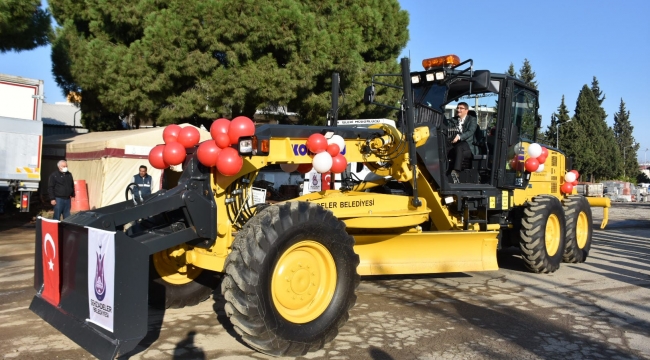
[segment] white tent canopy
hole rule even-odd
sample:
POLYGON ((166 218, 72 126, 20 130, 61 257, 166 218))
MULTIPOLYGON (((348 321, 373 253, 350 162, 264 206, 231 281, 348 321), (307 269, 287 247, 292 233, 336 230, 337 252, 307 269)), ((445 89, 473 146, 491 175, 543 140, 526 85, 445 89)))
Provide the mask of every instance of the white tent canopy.
MULTIPOLYGON (((148 155, 152 147, 163 143, 162 135, 164 127, 142 129, 102 132, 96 132, 58 139, 59 136, 46 137, 44 143, 44 148, 60 146, 60 141, 65 142, 65 156, 69 169, 75 180, 85 180, 88 187, 89 205, 91 209, 102 207, 126 200, 124 196, 127 185, 132 182, 133 176, 138 173, 139 165, 146 165, 149 173, 153 178, 152 193, 161 188, 162 170, 153 168, 148 161, 148 155)), ((204 130, 199 129, 202 141, 210 139, 210 133, 204 130)), ((191 124, 180 124, 182 128, 191 124)), ((45 173, 45 179, 50 175, 45 173)), ((44 154, 48 153, 45 148, 44 154)))

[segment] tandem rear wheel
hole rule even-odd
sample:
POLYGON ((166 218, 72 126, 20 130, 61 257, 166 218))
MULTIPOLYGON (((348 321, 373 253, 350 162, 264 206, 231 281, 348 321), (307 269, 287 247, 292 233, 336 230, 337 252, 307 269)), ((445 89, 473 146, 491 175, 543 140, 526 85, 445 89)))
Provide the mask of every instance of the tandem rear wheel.
POLYGON ((575 196, 570 196, 563 201, 564 210, 566 222, 566 244, 563 257, 563 262, 576 263, 580 263, 585 261, 588 255, 592 241, 592 215, 591 208, 588 201, 582 196, 577 195, 575 196))
POLYGON ((349 317, 348 313, 356 301, 355 290, 361 280, 356 270, 360 258, 353 252, 354 240, 345 230, 345 225, 329 211, 311 202, 289 202, 267 207, 251 219, 237 235, 225 264, 225 276, 220 287, 226 301, 225 310, 236 331, 247 344, 261 352, 277 356, 299 356, 322 348, 324 344, 334 339, 349 317))

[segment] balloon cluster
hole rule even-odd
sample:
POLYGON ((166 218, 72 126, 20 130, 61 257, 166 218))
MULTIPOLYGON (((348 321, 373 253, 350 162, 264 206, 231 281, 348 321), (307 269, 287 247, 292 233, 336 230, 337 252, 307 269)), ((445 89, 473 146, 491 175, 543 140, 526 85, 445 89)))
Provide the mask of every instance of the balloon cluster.
POLYGON ((164 145, 157 145, 150 151, 148 159, 150 163, 154 168, 161 169, 165 169, 172 165, 178 165, 182 163, 186 156, 186 149, 194 147, 200 141, 200 134, 197 128, 191 126, 183 127, 173 124, 166 127, 163 132, 164 145))
MULTIPOLYGON (((334 135, 328 139, 322 134, 317 133, 309 136, 306 145, 307 149, 313 154, 312 164, 307 164, 319 173, 324 173, 328 172, 337 173, 342 173, 347 168, 347 160, 341 152, 345 149, 345 141, 340 135, 334 135)), ((302 170, 306 169, 308 167, 304 167, 302 170)), ((299 172, 301 169, 297 168, 299 172)))
POLYGON ((544 169, 544 164, 549 154, 547 149, 536 143, 529 144, 528 151, 529 158, 523 162, 519 161, 517 153, 510 161, 510 167, 518 171, 522 171, 525 170, 529 172, 542 172, 544 169))
POLYGON ((563 193, 568 194, 572 193, 574 187, 577 186, 578 182, 579 175, 578 171, 574 170, 572 170, 566 173, 564 178, 565 182, 561 185, 560 189, 563 193))
POLYGON ((220 173, 225 176, 232 176, 238 174, 243 165, 243 160, 238 151, 230 146, 238 143, 240 137, 254 136, 255 132, 255 126, 252 120, 244 116, 235 117, 232 121, 224 118, 217 119, 213 122, 210 128, 211 140, 206 140, 199 145, 197 152, 197 158, 204 166, 211 167, 215 166, 220 173))

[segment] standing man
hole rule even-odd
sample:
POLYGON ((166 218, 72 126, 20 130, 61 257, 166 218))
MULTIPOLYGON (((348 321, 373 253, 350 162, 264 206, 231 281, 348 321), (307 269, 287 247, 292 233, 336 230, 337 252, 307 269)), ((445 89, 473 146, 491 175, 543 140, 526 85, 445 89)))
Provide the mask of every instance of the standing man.
POLYGON ((451 140, 452 145, 448 150, 448 156, 452 163, 452 170, 451 175, 454 183, 460 183, 460 173, 462 170, 462 161, 467 158, 471 158, 473 153, 477 152, 473 149, 475 140, 475 133, 478 126, 476 118, 467 114, 469 110, 468 104, 464 102, 460 102, 457 106, 457 115, 448 121, 448 128, 457 128, 458 134, 451 140))
POLYGON ((51 174, 48 181, 48 193, 51 200, 51 203, 54 207, 54 220, 60 220, 62 214, 64 219, 70 216, 71 202, 71 197, 75 196, 73 176, 68 172, 67 163, 65 160, 60 160, 57 164, 58 170, 51 174))
POLYGON ((147 168, 144 164, 139 167, 139 174, 134 175, 132 183, 138 184, 138 188, 141 198, 151 194, 152 181, 152 177, 147 174, 147 168))

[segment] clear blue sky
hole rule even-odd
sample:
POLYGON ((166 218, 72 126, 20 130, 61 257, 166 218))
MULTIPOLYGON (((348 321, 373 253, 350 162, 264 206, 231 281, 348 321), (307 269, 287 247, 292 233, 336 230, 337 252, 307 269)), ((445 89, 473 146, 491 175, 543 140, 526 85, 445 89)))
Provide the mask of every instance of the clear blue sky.
MULTIPOLYGON (((421 59, 448 54, 457 54, 462 60, 473 58, 476 69, 488 69, 494 72, 505 72, 511 62, 519 69, 526 57, 535 71, 540 93, 540 112, 545 126, 549 123, 551 114, 556 111, 563 94, 572 116, 578 93, 584 84, 590 85, 593 75, 597 77, 601 90, 607 95, 603 105, 608 115, 610 127, 622 97, 630 113, 636 141, 641 144, 638 159, 644 162, 644 150, 650 147, 650 111, 643 107, 650 104, 650 39, 650 0, 607 1, 603 0, 553 0, 520 2, 500 0, 484 1, 468 1, 454 4, 427 0, 400 0, 401 6, 410 13, 410 39, 401 56, 411 56, 413 70, 421 70, 421 59)), ((0 54, 0 73, 16 75, 45 80, 46 102, 66 101, 51 74, 50 47, 42 47, 32 51, 0 54)))

